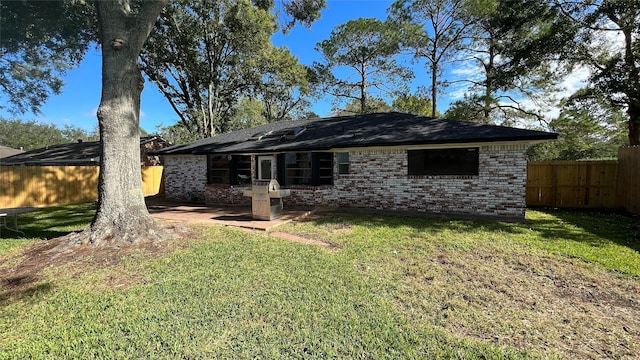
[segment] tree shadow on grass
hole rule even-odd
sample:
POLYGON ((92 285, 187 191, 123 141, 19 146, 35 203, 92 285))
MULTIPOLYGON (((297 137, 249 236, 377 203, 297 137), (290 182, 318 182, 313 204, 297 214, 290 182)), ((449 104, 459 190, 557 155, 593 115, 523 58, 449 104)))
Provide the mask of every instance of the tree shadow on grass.
MULTIPOLYGON (((73 205, 61 207, 53 207, 37 209, 31 212, 20 214, 17 216, 18 229, 25 234, 1 228, 0 239, 18 239, 22 238, 49 239, 55 238, 66 235, 74 231, 79 231, 89 225, 95 214, 95 204, 90 203, 73 205)), ((9 226, 14 227, 13 218, 7 220, 9 226)))
POLYGON ((42 283, 42 278, 41 274, 42 270, 49 266, 54 260, 48 253, 60 243, 60 239, 48 241, 38 242, 25 248, 23 252, 12 258, 18 260, 13 266, 11 265, 0 267, 0 306, 6 306, 13 302, 27 298, 31 298, 35 299, 35 294, 45 294, 53 288, 52 284, 42 283))
MULTIPOLYGON (((20 239, 50 239, 46 241, 38 241, 26 247, 22 253, 10 258, 20 259, 17 265, 0 268, 0 306, 5 306, 16 301, 38 299, 40 295, 49 293, 54 288, 51 283, 43 282, 40 272, 49 265, 56 262, 48 252, 59 244, 63 236, 82 229, 90 223, 95 213, 95 204, 87 203, 60 207, 53 207, 37 209, 31 212, 17 215, 18 228, 23 234, 5 229, 0 234, 0 241, 5 240, 9 241, 20 239)), ((9 226, 14 227, 13 219, 7 219, 9 226)))
POLYGON ((594 247, 601 247, 611 243, 626 247, 640 253, 640 221, 638 217, 615 211, 580 209, 565 210, 551 209, 540 209, 539 211, 552 216, 554 218, 533 219, 527 220, 526 225, 531 229, 539 233, 542 238, 550 241, 564 239, 584 243, 594 247))
POLYGON ((3 279, 1 284, 0 282, 0 307, 4 307, 19 301, 27 301, 34 303, 53 290, 54 286, 49 282, 43 282, 39 283, 39 278, 28 276, 21 276, 13 278, 3 279))
POLYGON ((385 214, 375 213, 367 213, 335 212, 306 219, 320 226, 353 225, 365 227, 385 227, 392 228, 410 227, 417 232, 423 232, 436 233, 453 230, 458 231, 491 231, 516 234, 525 234, 533 231, 537 233, 542 240, 549 241, 569 240, 584 243, 594 247, 600 247, 612 243, 626 247, 640 253, 640 218, 613 211, 572 210, 541 209, 537 211, 550 216, 532 217, 521 223, 514 223, 495 221, 448 218, 444 216, 440 216, 395 214, 391 211, 385 214))

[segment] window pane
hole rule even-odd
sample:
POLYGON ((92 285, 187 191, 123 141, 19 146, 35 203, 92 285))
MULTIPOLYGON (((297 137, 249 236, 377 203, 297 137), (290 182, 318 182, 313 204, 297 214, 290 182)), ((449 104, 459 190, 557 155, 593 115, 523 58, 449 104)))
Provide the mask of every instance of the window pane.
POLYGON ((318 153, 316 154, 318 161, 318 171, 317 169, 318 178, 316 184, 321 185, 331 185, 333 182, 333 153, 318 153))
POLYGON ((478 175, 479 171, 479 148, 456 148, 454 149, 411 150, 408 151, 408 175, 478 175))
POLYGON ((284 164, 282 165, 284 173, 283 185, 310 185, 314 186, 321 185, 329 185, 333 184, 333 160, 334 154, 325 152, 321 153, 308 153, 287 153, 283 155, 284 164))
POLYGON ((311 153, 287 153, 285 156, 285 176, 287 185, 311 185, 312 181, 312 170, 311 153))
POLYGON ((347 152, 340 152, 342 153, 338 153, 338 173, 341 174, 349 174, 349 164, 350 162, 349 157, 349 153, 347 152))
POLYGON ((208 184, 229 184, 230 165, 230 161, 226 155, 209 155, 207 163, 208 171, 208 184))
POLYGON ((251 156, 240 155, 234 156, 234 160, 236 163, 236 177, 237 181, 236 182, 238 185, 251 184, 251 156))
POLYGON ((272 161, 270 157, 268 158, 259 158, 259 179, 262 180, 271 180, 271 165, 272 161))

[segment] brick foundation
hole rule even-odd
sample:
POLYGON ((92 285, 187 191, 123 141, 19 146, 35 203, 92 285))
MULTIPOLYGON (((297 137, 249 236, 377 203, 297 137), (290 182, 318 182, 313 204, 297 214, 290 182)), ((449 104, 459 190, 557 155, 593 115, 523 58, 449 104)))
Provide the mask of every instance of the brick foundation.
POLYGON ((251 198, 243 196, 243 191, 252 189, 250 185, 236 185, 207 184, 205 187, 205 204, 217 204, 245 206, 251 206, 251 198))

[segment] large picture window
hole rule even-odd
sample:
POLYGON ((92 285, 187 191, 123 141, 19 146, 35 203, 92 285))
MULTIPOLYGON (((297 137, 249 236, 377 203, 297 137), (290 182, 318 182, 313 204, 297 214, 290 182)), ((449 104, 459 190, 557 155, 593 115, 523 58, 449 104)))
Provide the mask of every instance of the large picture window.
POLYGON ((250 156, 233 155, 208 155, 207 160, 207 164, 208 184, 223 184, 234 185, 251 184, 251 160, 250 156))
POLYGON ((408 175, 478 175, 479 171, 479 148, 453 148, 451 149, 438 149, 408 150, 408 175))
POLYGON ((331 185, 333 180, 333 153, 312 153, 304 152, 302 153, 289 153, 283 154, 279 157, 280 181, 283 185, 310 185, 314 186, 323 185, 331 185))
POLYGON ((311 153, 286 153, 284 157, 285 159, 285 181, 286 185, 312 185, 312 168, 311 153))

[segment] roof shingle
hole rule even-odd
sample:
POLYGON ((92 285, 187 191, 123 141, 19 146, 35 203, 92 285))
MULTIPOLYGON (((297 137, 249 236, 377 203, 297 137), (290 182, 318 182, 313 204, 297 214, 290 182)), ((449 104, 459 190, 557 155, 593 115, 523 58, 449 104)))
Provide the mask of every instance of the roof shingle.
POLYGON ((474 123, 438 118, 425 117, 395 112, 311 119, 272 123, 247 129, 239 130, 185 144, 165 148, 155 153, 160 155, 183 154, 231 153, 263 153, 305 151, 321 151, 342 148, 463 143, 551 140, 557 138, 557 134, 553 133, 500 126, 474 123), (295 137, 294 128, 305 128, 295 137))

